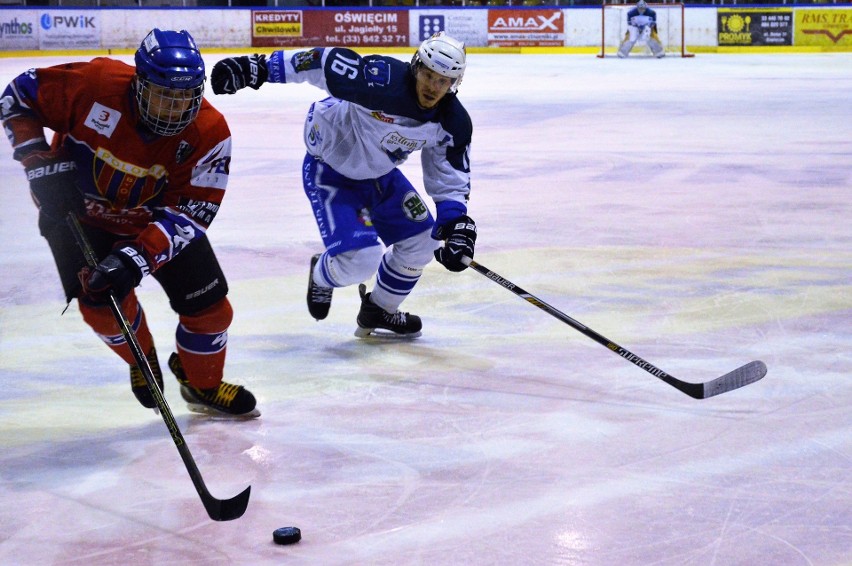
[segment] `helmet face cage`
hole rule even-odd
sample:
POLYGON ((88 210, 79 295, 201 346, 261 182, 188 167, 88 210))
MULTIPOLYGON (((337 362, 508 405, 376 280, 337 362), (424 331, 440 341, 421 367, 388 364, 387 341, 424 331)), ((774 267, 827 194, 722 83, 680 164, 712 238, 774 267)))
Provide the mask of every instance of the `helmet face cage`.
POLYGON ((146 37, 135 54, 136 76, 134 82, 134 91, 140 118, 151 131, 162 136, 174 136, 184 130, 197 116, 202 104, 204 90, 205 72, 204 63, 192 37, 185 31, 177 32, 154 29, 146 37))
POLYGON ((462 80, 466 65, 466 53, 464 43, 451 38, 442 31, 435 34, 421 44, 412 59, 411 66, 415 74, 420 67, 425 67, 440 75, 453 79, 449 92, 456 92, 462 80))
POLYGON ((200 109, 203 97, 204 85, 199 86, 192 89, 173 89, 158 85, 149 80, 137 76, 136 85, 136 98, 140 117, 147 127, 156 134, 163 136, 174 136, 181 132, 195 120, 200 109))
POLYGON ((646 0, 639 0, 636 5, 636 7, 640 13, 645 13, 643 12, 647 9, 647 5, 645 1, 646 0))

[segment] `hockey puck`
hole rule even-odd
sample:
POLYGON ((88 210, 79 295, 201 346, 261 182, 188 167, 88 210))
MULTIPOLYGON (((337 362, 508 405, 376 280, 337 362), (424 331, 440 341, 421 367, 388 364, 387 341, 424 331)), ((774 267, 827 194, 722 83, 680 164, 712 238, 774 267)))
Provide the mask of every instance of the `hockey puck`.
POLYGON ((276 529, 273 533, 273 539, 276 544, 285 545, 293 544, 299 542, 301 539, 301 532, 299 528, 295 527, 283 527, 276 529))

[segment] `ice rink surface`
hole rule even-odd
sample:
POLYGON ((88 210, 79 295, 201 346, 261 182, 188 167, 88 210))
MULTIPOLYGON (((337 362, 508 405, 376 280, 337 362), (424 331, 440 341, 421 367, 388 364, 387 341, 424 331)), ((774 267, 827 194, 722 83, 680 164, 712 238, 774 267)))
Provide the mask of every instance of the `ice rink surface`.
MULTIPOLYGON (((307 105, 324 94, 308 85, 273 85, 211 100, 229 118, 235 147, 228 193, 209 234, 230 282, 234 309, 226 379, 247 385, 258 397, 262 418, 247 422, 214 421, 188 413, 171 378, 166 379, 165 394, 211 493, 225 499, 252 485, 249 509, 240 520, 218 524, 208 519, 161 417, 140 407, 129 390, 127 369, 85 326, 74 303, 65 314, 59 283, 21 172, 7 143, 0 144, 4 208, 0 221, 0 563, 7 565, 759 565, 838 566, 852 564, 852 209, 852 54, 700 55, 693 59, 601 60, 588 55, 471 55, 460 96, 474 120, 471 215, 479 225, 476 260, 684 381, 707 381, 757 358, 770 368, 764 380, 711 399, 693 400, 471 270, 455 275, 432 263, 403 309, 423 316, 424 336, 410 343, 367 343, 352 336, 359 302, 355 287, 337 290, 330 318, 317 324, 303 304, 310 255, 322 248, 301 184, 302 126, 307 105), (271 542, 274 528, 300 526, 304 540, 287 548, 271 542)), ((155 281, 146 279, 139 291, 164 363, 173 345, 176 319, 155 281)), ((0 84, 28 68, 76 59, 0 59, 0 84)), ((419 156, 402 168, 420 186, 419 156)))

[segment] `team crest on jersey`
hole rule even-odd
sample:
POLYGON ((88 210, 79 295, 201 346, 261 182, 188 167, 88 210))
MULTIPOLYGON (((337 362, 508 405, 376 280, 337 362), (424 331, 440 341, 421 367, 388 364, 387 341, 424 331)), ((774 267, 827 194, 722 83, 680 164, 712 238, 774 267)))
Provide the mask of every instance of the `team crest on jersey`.
POLYGON ((117 110, 107 107, 99 103, 95 102, 92 106, 87 117, 84 122, 84 125, 109 138, 114 132, 122 114, 117 110))
POLYGON ((386 135, 382 141, 381 146, 392 161, 396 164, 404 162, 410 154, 421 149, 425 145, 426 141, 407 138, 398 132, 394 131, 386 135))
POLYGON ((302 72, 321 68, 322 50, 321 48, 315 48, 305 51, 301 51, 297 53, 292 57, 291 62, 296 72, 302 72))
POLYGON ((363 69, 364 76, 368 86, 385 86, 390 84, 391 76, 391 69, 387 62, 379 59, 367 60, 363 69))
POLYGON ((140 206, 155 196, 162 190, 168 179, 168 173, 163 165, 154 165, 150 167, 144 167, 119 159, 108 150, 104 148, 98 148, 95 153, 93 168, 94 181, 100 194, 111 203, 113 209, 131 209, 140 206))
POLYGON ((429 216, 429 212, 425 204, 419 195, 414 191, 410 191, 403 197, 402 203, 403 211, 406 217, 415 222, 421 222, 426 220, 429 216))
POLYGON ((189 143, 183 140, 179 144, 175 156, 175 162, 179 164, 183 163, 189 155, 193 152, 195 148, 190 145, 189 143))

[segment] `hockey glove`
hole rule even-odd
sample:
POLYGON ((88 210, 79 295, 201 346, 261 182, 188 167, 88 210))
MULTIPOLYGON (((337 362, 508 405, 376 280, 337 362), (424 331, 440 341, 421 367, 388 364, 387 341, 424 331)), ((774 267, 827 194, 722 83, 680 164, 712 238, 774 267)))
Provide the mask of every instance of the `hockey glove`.
POLYGON ((76 183, 77 171, 75 163, 65 151, 51 151, 45 143, 21 157, 21 162, 24 166, 30 186, 31 194, 40 212, 39 225, 41 233, 46 237, 60 224, 64 225, 65 218, 69 212, 83 210, 83 199, 76 183))
POLYGON ((132 242, 117 245, 112 252, 103 259, 93 270, 85 266, 78 275, 86 298, 95 303, 107 302, 110 292, 114 293, 118 301, 123 300, 140 282, 143 276, 148 275, 151 271, 150 266, 140 246, 132 242))
POLYGON ((475 222, 470 217, 465 215, 455 219, 439 227, 436 233, 436 239, 445 240, 444 246, 435 250, 434 254, 437 261, 450 271, 457 272, 464 271, 468 267, 461 260, 464 255, 472 259, 474 255, 474 250, 477 233, 475 222))
POLYGON ((254 54, 249 56, 243 56, 223 59, 215 64, 211 73, 211 84, 215 94, 233 94, 247 86, 257 90, 268 79, 268 72, 265 55, 254 54))

